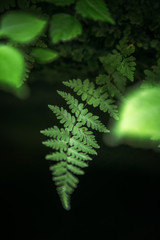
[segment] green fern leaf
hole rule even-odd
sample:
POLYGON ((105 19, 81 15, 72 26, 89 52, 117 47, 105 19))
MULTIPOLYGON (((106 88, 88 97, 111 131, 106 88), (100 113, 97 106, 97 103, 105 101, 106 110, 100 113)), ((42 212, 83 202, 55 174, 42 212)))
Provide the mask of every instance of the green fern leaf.
POLYGON ((118 112, 118 108, 117 105, 113 104, 114 102, 113 100, 109 99, 107 100, 102 104, 100 105, 100 109, 105 112, 108 112, 112 118, 113 117, 115 120, 119 120, 118 112))
POLYGON ((63 140, 68 140, 69 136, 69 131, 66 127, 66 129, 62 128, 60 129, 56 126, 52 127, 54 128, 50 128, 43 130, 39 131, 46 136, 51 137, 53 137, 57 139, 58 140, 65 139, 63 140))
POLYGON ((49 160, 58 161, 67 159, 67 155, 63 152, 57 152, 55 153, 54 153, 46 155, 46 160, 49 160))
POLYGON ((93 132, 89 131, 86 127, 78 127, 77 124, 76 124, 73 130, 73 132, 72 132, 76 140, 77 139, 78 139, 89 146, 91 146, 95 148, 99 148, 99 144, 98 146, 96 139, 95 141, 95 135, 94 137, 93 132))
POLYGON ((77 175, 83 175, 84 173, 84 171, 77 167, 73 165, 69 164, 68 167, 68 169, 72 172, 77 175))
POLYGON ((77 121, 82 123, 83 125, 87 124, 87 127, 91 127, 93 129, 97 130, 101 132, 109 132, 103 124, 98 120, 99 118, 99 117, 94 115, 87 110, 89 109, 84 108, 84 104, 80 103, 79 105, 77 98, 76 100, 71 94, 65 92, 59 91, 57 92, 65 99, 67 104, 68 104, 70 109, 71 109, 72 113, 75 113, 75 116, 78 118, 77 121))
POLYGON ((117 68, 117 69, 120 73, 126 77, 131 81, 134 81, 134 78, 135 64, 136 66, 135 62, 135 58, 133 56, 129 56, 131 57, 124 58, 120 65, 117 68))
POLYGON ((97 85, 101 85, 102 86, 102 90, 103 92, 107 92, 110 97, 116 97, 118 99, 122 97, 122 94, 116 85, 115 83, 114 85, 114 78, 109 76, 110 75, 99 75, 96 79, 96 81, 97 85))
POLYGON ((77 159, 85 161, 92 160, 91 157, 90 157, 86 154, 81 152, 77 149, 74 147, 70 147, 69 149, 68 147, 68 152, 69 156, 75 157, 77 159))
MULTIPOLYGON (((85 88, 85 82, 87 82, 87 86, 90 87, 88 91, 88 96, 86 100, 87 104, 92 105, 95 107, 97 107, 98 106, 102 111, 107 112, 111 115, 109 116, 116 118, 114 119, 118 119, 118 113, 117 106, 111 103, 115 102, 113 100, 108 98, 109 96, 107 92, 104 93, 103 87, 102 87, 95 89, 95 87, 94 83, 90 82, 89 81, 88 79, 83 82, 79 79, 75 80, 74 78, 71 82, 71 80, 68 82, 63 82, 65 85, 71 88, 79 95, 81 95, 81 99, 85 91, 87 94, 87 90, 85 88)), ((104 132, 104 128, 100 130, 101 129, 96 126, 91 124, 94 124, 90 121, 87 126, 90 127, 91 125, 93 126, 93 128, 102 132, 103 130, 104 132)), ((89 114, 85 116, 89 117, 92 121, 94 119, 95 121, 95 117, 91 118, 91 113, 87 113, 89 114)), ((106 128, 105 132, 109 132, 108 128, 107 130, 106 128)), ((86 121, 86 118, 85 119, 86 121)), ((97 120, 96 121, 97 123, 97 120)))
POLYGON ((69 114, 65 109, 62 108, 64 107, 58 108, 60 107, 56 106, 49 105, 49 107, 56 115, 58 120, 59 119, 60 119, 60 123, 64 123, 64 127, 68 128, 69 131, 72 130, 73 127, 75 122, 76 121, 74 116, 71 116, 70 112, 69 114))
MULTIPOLYGON (((43 144, 57 151, 47 155, 46 159, 57 163, 50 167, 50 169, 52 171, 53 179, 57 187, 57 191, 60 197, 63 206, 66 210, 70 210, 70 196, 76 187, 78 183, 78 179, 73 175, 83 175, 84 171, 81 169, 88 166, 88 161, 91 161, 93 159, 89 156, 98 154, 94 149, 99 148, 92 131, 87 128, 91 128, 102 132, 110 132, 100 121, 98 116, 93 115, 85 106, 88 103, 94 105, 93 100, 97 100, 96 107, 98 104, 100 108, 103 101, 101 100, 106 99, 105 93, 101 94, 102 90, 101 88, 95 89, 95 85, 88 80, 82 81, 79 79, 74 81, 65 82, 65 84, 72 88, 79 95, 83 96, 83 99, 87 102, 86 104, 80 103, 71 94, 61 91, 57 91, 65 100, 74 116, 61 107, 49 105, 49 107, 57 117, 64 126, 65 127, 60 129, 56 126, 41 131, 41 133, 50 138, 52 138, 48 140, 43 142, 43 144), (84 94, 85 90, 87 95, 87 89, 89 93, 89 97, 85 98, 83 94, 84 94)), ((112 105, 108 103, 108 111, 113 112, 112 105)))
POLYGON ((100 57, 99 59, 101 63, 102 63, 104 68, 109 75, 113 74, 113 73, 121 63, 122 59, 122 55, 116 51, 113 51, 115 52, 111 54, 110 52, 106 57, 100 57))
POLYGON ((64 150, 65 152, 67 149, 67 142, 62 140, 57 141, 59 140, 50 140, 42 142, 45 146, 50 147, 53 149, 59 150, 62 151, 64 150))
POLYGON ((115 22, 111 17, 110 13, 104 1, 102 0, 79 0, 76 5, 76 11, 84 17, 86 17, 90 18, 94 20, 106 21, 112 24, 115 24, 115 22))
POLYGON ((77 160, 77 159, 72 157, 68 157, 67 160, 69 163, 73 163, 72 164, 77 166, 83 168, 88 166, 88 164, 83 161, 77 160))
POLYGON ((93 154, 97 155, 97 153, 92 147, 87 145, 88 144, 83 144, 85 143, 81 142, 75 138, 73 137, 71 138, 69 144, 70 142, 70 146, 75 146, 73 147, 79 151, 85 152, 87 154, 93 154))

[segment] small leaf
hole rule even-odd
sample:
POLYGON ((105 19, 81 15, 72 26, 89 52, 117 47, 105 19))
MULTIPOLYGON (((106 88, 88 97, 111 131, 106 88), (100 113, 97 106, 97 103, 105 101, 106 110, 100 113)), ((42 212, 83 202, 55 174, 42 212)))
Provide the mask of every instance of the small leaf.
POLYGON ((66 41, 71 39, 82 33, 82 27, 80 23, 77 19, 72 16, 68 14, 56 14, 52 16, 51 24, 50 29, 50 33, 51 39, 53 43, 57 43, 60 41, 66 41))
POLYGON ((37 48, 33 48, 32 53, 31 53, 34 58, 35 56, 36 61, 40 63, 48 63, 52 61, 53 61, 56 57, 57 59, 58 53, 49 49, 37 48))
POLYGON ((111 18, 110 13, 104 1, 105 0, 79 0, 76 5, 76 11, 84 17, 86 17, 90 18, 94 20, 106 21, 112 24, 115 24, 115 21, 111 18))
POLYGON ((12 11, 3 16, 1 21, 0 32, 0 37, 7 37, 16 42, 21 43, 28 43, 35 39, 43 30, 46 24, 46 21, 37 17, 37 16, 23 12, 24 11, 12 11))
POLYGON ((17 49, 10 46, 4 45, 0 45, 0 87, 3 89, 8 91, 13 90, 16 88, 18 88, 22 85, 24 77, 25 71, 25 63, 24 58, 20 51, 17 50, 17 49))

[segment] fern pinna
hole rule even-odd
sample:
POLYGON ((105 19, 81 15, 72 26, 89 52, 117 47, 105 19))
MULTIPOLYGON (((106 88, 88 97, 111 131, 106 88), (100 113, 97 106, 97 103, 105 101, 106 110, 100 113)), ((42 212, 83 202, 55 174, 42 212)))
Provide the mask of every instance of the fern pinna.
POLYGON ((94 107, 99 106, 101 110, 106 111, 106 106, 102 107, 102 104, 107 96, 102 92, 101 94, 101 87, 95 89, 95 85, 87 79, 83 82, 79 79, 77 80, 73 80, 68 82, 64 82, 65 85, 71 88, 79 95, 81 95, 82 100, 87 103, 79 103, 71 94, 61 91, 57 91, 64 99, 69 106, 71 113, 70 113, 62 107, 55 106, 49 105, 49 107, 60 121, 60 123, 64 124, 64 128, 58 128, 57 126, 41 131, 41 133, 51 138, 43 143, 43 144, 57 151, 47 155, 46 159, 56 162, 56 164, 51 165, 50 169, 53 175, 53 179, 57 187, 57 191, 60 197, 63 206, 66 210, 70 210, 70 196, 76 187, 78 183, 78 178, 74 175, 80 175, 84 174, 83 168, 87 167, 90 160, 92 160, 91 155, 97 154, 95 149, 100 147, 99 146, 96 141, 95 137, 93 133, 89 128, 105 133, 110 131, 101 123, 98 116, 92 114, 86 107, 87 104, 93 105, 94 107))

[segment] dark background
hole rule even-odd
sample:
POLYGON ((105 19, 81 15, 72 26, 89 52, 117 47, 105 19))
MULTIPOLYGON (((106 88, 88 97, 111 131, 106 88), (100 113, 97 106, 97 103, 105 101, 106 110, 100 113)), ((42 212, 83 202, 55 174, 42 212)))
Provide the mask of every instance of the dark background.
MULTIPOLYGON (((1 239, 30 239, 39 240, 62 239, 93 237, 100 239, 148 239, 153 240, 160 239, 160 155, 152 150, 136 148, 123 145, 115 147, 106 146, 103 142, 102 135, 97 135, 98 140, 101 147, 98 151, 98 155, 93 160, 88 168, 85 175, 80 177, 80 182, 78 187, 73 194, 71 203, 72 207, 70 211, 65 211, 62 207, 57 194, 54 184, 51 179, 51 174, 49 170, 49 162, 45 161, 45 156, 50 150, 40 143, 46 138, 40 133, 40 130, 54 125, 57 121, 55 117, 47 107, 48 104, 62 104, 55 89, 61 89, 63 85, 57 83, 53 85, 39 81, 32 84, 30 97, 25 100, 21 100, 7 93, 0 92, 0 100, 1 156, 0 179, 1 203, 1 239)), ((104 116, 103 123, 107 122, 104 116)))

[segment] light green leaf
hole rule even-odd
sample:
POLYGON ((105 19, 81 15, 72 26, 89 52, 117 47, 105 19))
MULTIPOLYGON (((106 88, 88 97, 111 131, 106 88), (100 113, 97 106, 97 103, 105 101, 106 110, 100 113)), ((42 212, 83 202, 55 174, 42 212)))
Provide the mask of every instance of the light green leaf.
POLYGON ((54 51, 49 49, 37 48, 33 48, 32 53, 31 52, 32 56, 34 56, 37 62, 42 63, 48 63, 52 61, 53 61, 56 57, 57 59, 58 53, 54 51))
POLYGON ((48 0, 46 1, 54 4, 58 6, 65 6, 73 4, 75 1, 76 0, 48 0))
POLYGON ((82 27, 79 21, 74 17, 68 14, 56 14, 52 16, 51 24, 50 29, 50 33, 51 39, 53 43, 57 43, 60 41, 66 41, 71 39, 77 36, 82 33, 82 27))
POLYGON ((160 141, 160 101, 159 103, 160 95, 160 87, 151 87, 147 89, 142 89, 134 90, 126 99, 121 108, 120 113, 120 121, 115 125, 115 129, 114 130, 117 137, 121 138, 126 137, 138 139, 159 139, 160 141))
POLYGON ((24 58, 21 52, 15 48, 5 45, 0 45, 0 87, 5 90, 9 91, 15 90, 13 89, 18 88, 22 85, 24 77, 25 71, 25 63, 24 58))
POLYGON ((110 13, 104 1, 105 0, 79 0, 76 5, 76 11, 84 17, 86 17, 90 18, 94 20, 106 21, 112 24, 115 24, 115 21, 111 18, 110 13))
POLYGON ((0 37, 5 37, 9 38, 14 41, 20 43, 28 43, 35 39, 43 30, 46 25, 46 21, 37 17, 37 16, 21 11, 12 11, 3 16, 1 21, 0 32, 0 37))

